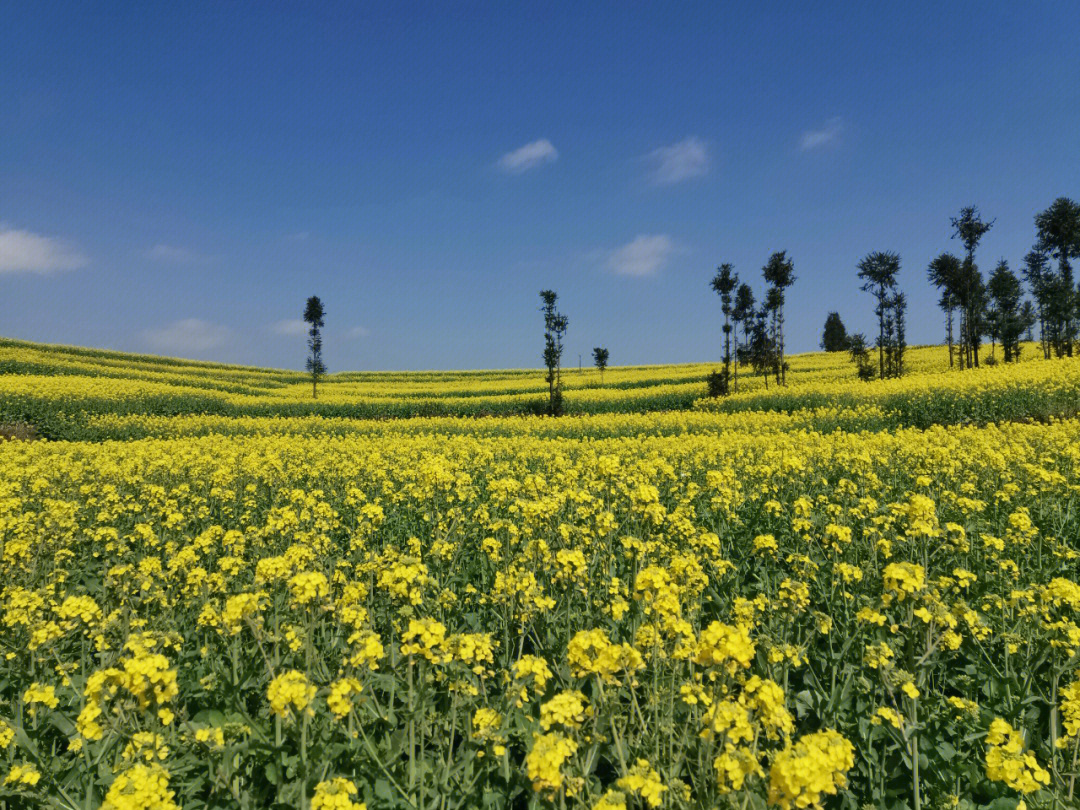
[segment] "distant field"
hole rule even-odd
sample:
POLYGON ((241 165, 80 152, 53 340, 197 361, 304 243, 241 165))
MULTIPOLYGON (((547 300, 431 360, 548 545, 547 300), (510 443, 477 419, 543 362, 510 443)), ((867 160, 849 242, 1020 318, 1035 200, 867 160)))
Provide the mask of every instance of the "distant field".
MULTIPOLYGON (((542 414, 548 393, 542 370, 431 372, 348 372, 329 375, 320 385, 318 399, 312 399, 310 382, 303 373, 0 340, 0 370, 5 384, 0 395, 0 422, 33 424, 43 437, 76 439, 160 435, 168 424, 148 417, 203 416, 176 424, 184 432, 228 431, 228 417, 253 417, 346 419, 339 427, 356 430, 358 419, 542 414)), ((790 356, 789 386, 766 388, 762 376, 740 373, 738 394, 721 400, 706 399, 704 378, 719 364, 695 364, 609 368, 602 381, 594 369, 564 372, 567 414, 633 414, 694 409, 707 412, 772 411, 792 412, 826 408, 872 406, 882 409, 889 424, 924 426, 942 422, 995 420, 1072 413, 1080 391, 1073 364, 1033 362, 1038 349, 1028 345, 1021 364, 950 374, 945 350, 938 346, 910 349, 906 378, 873 385, 859 384, 846 354, 813 353, 790 356)), ((255 429, 250 422, 238 422, 235 427, 243 433, 255 429)), ((318 421, 305 423, 311 430, 336 424, 318 421)))
POLYGON ((1038 808, 1075 806, 1080 723, 1080 359, 1046 361, 1029 345, 1021 363, 951 371, 942 346, 911 349, 906 377, 860 383, 845 355, 794 355, 785 389, 739 372, 739 393, 721 400, 703 397, 710 364, 639 367, 565 373, 567 417, 539 417, 547 387, 540 370, 333 374, 322 383, 316 401, 303 374, 0 340, 0 419, 47 440, 0 442, 0 744, 11 779, 0 788, 0 806, 100 807, 105 795, 133 797, 148 783, 174 795, 164 807, 597 808, 915 807, 1038 808))

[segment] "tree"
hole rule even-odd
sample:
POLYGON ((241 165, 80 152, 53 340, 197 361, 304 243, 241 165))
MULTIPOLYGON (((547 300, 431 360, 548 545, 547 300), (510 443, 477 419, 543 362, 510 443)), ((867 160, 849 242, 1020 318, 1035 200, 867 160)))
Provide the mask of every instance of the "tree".
POLYGON ((724 367, 719 383, 720 393, 725 396, 728 392, 728 381, 731 375, 731 354, 730 339, 732 328, 730 320, 733 313, 733 293, 738 282, 738 277, 733 271, 733 266, 729 263, 723 263, 718 269, 711 282, 711 288, 720 295, 724 322, 723 328, 724 338, 724 367))
POLYGON ((962 331, 964 350, 961 358, 966 361, 968 368, 979 366, 979 352, 980 338, 985 329, 982 317, 985 300, 985 289, 980 272, 974 260, 975 249, 981 239, 994 223, 983 221, 976 206, 968 206, 961 209, 960 216, 952 219, 953 237, 959 239, 965 248, 965 257, 962 266, 958 296, 958 301, 962 314, 962 331))
POLYGON ((1059 357, 1064 354, 1071 357, 1073 353, 1073 344, 1077 336, 1077 317, 1078 299, 1070 259, 1080 258, 1080 205, 1067 197, 1060 197, 1052 203, 1050 207, 1035 216, 1037 235, 1036 250, 1059 262, 1050 315, 1058 332, 1055 350, 1059 357))
POLYGON ((1038 316, 1035 308, 1030 300, 1025 299, 1021 308, 1021 320, 1026 325, 1025 332, 1025 340, 1029 342, 1033 342, 1033 326, 1038 320, 1038 316))
POLYGON ((1022 288, 1019 280, 1010 269, 1007 262, 1002 258, 988 280, 987 289, 989 298, 988 323, 992 340, 1001 340, 1005 362, 1019 360, 1021 336, 1028 327, 1021 310, 1022 288))
POLYGON ((306 360, 306 370, 310 373, 313 387, 313 398, 317 398, 317 385, 320 378, 325 375, 327 369, 322 358, 322 345, 321 330, 324 325, 324 308, 320 299, 316 295, 307 299, 303 319, 309 326, 309 334, 308 343, 309 355, 306 360))
POLYGON ((875 312, 879 322, 879 335, 877 345, 879 357, 879 376, 883 379, 886 375, 885 365, 886 335, 886 324, 889 299, 896 285, 896 276, 900 268, 900 258, 896 252, 871 252, 858 263, 858 277, 864 281, 861 289, 872 293, 876 301, 875 312))
POLYGON ((747 343, 747 352, 749 360, 756 373, 761 373, 764 379, 766 389, 768 389, 768 373, 777 371, 777 358, 776 345, 773 339, 770 324, 771 314, 767 307, 763 307, 752 314, 749 321, 750 331, 747 343))
POLYGON ((603 383, 603 375, 608 363, 609 357, 609 353, 608 349, 600 347, 593 348, 593 356, 594 364, 600 374, 601 380, 601 386, 603 383))
POLYGON ((707 389, 707 395, 711 398, 717 398, 722 396, 726 396, 729 392, 728 383, 728 378, 724 373, 713 370, 708 374, 706 379, 707 389))
POLYGON ((862 333, 854 333, 848 337, 848 350, 850 358, 856 365, 859 379, 866 381, 872 380, 874 376, 874 371, 865 337, 862 333))
POLYGON ((830 312, 825 321, 821 343, 821 348, 827 352, 840 352, 847 350, 847 332, 838 312, 830 312))
POLYGON ((1051 327, 1048 318, 1053 306, 1051 298, 1055 287, 1053 278, 1047 266, 1048 262, 1046 255, 1038 250, 1031 250, 1025 256, 1023 274, 1035 299, 1035 315, 1040 327, 1040 341, 1044 359, 1050 359, 1053 342, 1051 338, 1051 327))
POLYGON ((928 276, 931 283, 942 292, 939 304, 946 316, 946 336, 949 352, 949 365, 953 367, 954 350, 953 327, 954 312, 957 306, 956 293, 959 286, 962 267, 961 261, 955 256, 949 253, 944 253, 933 259, 928 268, 928 276))
POLYGON ((735 325, 734 336, 735 340, 734 363, 734 390, 738 392, 738 369, 740 361, 740 356, 738 334, 738 325, 742 323, 743 329, 744 344, 749 340, 747 334, 755 309, 755 303, 753 291, 747 283, 741 283, 736 290, 732 319, 735 325))
POLYGON ((543 303, 540 311, 544 313, 545 335, 545 346, 543 357, 547 372, 546 381, 549 386, 549 394, 548 413, 553 416, 560 416, 563 411, 561 380, 561 359, 563 351, 563 339, 568 327, 568 319, 556 310, 557 294, 550 290, 544 290, 539 293, 543 303))
POLYGON ((786 255, 786 251, 779 251, 772 254, 763 271, 764 279, 769 286, 766 302, 772 317, 772 340, 776 355, 776 366, 778 373, 778 382, 785 385, 787 364, 784 360, 785 347, 784 334, 784 314, 785 290, 793 284, 796 279, 792 262, 786 255))
POLYGON ((781 312, 783 307, 784 297, 782 291, 770 286, 766 291, 765 297, 762 307, 762 311, 765 315, 768 327, 769 340, 773 354, 773 361, 770 367, 774 374, 777 386, 781 384, 781 373, 782 355, 779 360, 775 357, 779 341, 781 312))
POLYGON ((906 297, 904 293, 897 291, 886 300, 885 365, 885 375, 889 377, 901 377, 904 370, 904 358, 906 350, 906 297))

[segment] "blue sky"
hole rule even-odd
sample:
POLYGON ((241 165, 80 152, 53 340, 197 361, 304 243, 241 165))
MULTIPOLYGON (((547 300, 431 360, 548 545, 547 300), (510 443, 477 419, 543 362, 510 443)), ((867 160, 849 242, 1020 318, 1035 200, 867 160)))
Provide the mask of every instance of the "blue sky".
POLYGON ((717 264, 727 261, 758 290, 768 253, 786 248, 797 266, 787 312, 789 349, 815 349, 827 311, 838 309, 849 329, 871 331, 872 301, 858 290, 854 264, 869 250, 897 250, 902 256, 901 286, 909 293, 911 342, 940 341, 941 319, 924 268, 934 254, 953 249, 948 218, 972 202, 996 221, 976 257, 986 272, 1002 257, 1016 268, 1034 240, 1033 215, 1059 196, 1080 197, 1080 3, 941 2, 720 4, 716 3, 31 3, 7 3, 0 32, 0 336, 301 368, 305 350, 297 322, 307 295, 321 295, 327 309, 326 356, 330 370, 539 366, 542 343, 538 290, 555 288, 569 323, 565 364, 606 344, 613 364, 708 361, 720 354, 719 301, 707 286, 717 264))

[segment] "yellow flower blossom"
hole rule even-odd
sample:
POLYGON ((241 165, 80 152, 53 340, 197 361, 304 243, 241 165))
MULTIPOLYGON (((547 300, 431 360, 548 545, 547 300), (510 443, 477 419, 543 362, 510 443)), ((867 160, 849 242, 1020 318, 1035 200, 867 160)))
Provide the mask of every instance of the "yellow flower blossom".
POLYGON ((353 801, 352 797, 356 795, 358 790, 355 784, 351 781, 341 777, 337 777, 330 780, 319 782, 315 787, 310 806, 312 810, 366 810, 366 803, 353 801))
POLYGON ((267 697, 272 712, 279 717, 287 719, 292 717, 294 713, 306 712, 309 716, 314 716, 314 710, 311 705, 318 689, 311 684, 303 673, 293 670, 282 673, 272 680, 267 691, 267 697))
POLYGON ((769 801, 785 810, 808 807, 819 804, 823 796, 830 795, 847 786, 847 772, 854 766, 854 748, 848 740, 834 730, 826 730, 803 736, 776 755, 769 772, 769 801))
POLYGON ((534 790, 538 792, 555 792, 563 787, 564 777, 563 768, 567 761, 577 750, 577 744, 572 740, 556 733, 535 736, 532 748, 526 756, 526 770, 534 790))

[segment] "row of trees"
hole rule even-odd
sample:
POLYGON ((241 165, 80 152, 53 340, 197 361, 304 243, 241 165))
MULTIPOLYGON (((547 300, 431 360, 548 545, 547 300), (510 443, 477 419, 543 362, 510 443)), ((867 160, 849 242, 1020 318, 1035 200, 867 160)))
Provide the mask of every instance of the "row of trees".
MULTIPOLYGON (((986 337, 992 341, 992 358, 999 342, 1006 362, 1019 360, 1021 337, 1038 324, 1043 358, 1072 356, 1080 327, 1080 295, 1070 261, 1080 257, 1080 204, 1062 196, 1035 217, 1036 242, 1024 259, 1023 273, 1035 302, 1025 300, 1021 281, 1002 258, 985 283, 975 258, 979 243, 995 222, 984 220, 976 206, 966 206, 951 220, 952 236, 964 246, 961 258, 946 251, 931 261, 927 271, 930 282, 940 291, 939 305, 944 313, 950 367, 979 368, 981 343, 986 337)), ((751 366, 755 374, 761 374, 767 389, 771 375, 779 385, 786 385, 785 334, 785 295, 796 279, 794 265, 785 250, 773 253, 762 269, 765 290, 759 306, 752 288, 741 280, 730 263, 721 264, 709 285, 720 296, 724 339, 723 367, 708 378, 709 393, 719 397, 738 390, 739 365, 751 366)), ((901 257, 895 252, 877 251, 867 254, 856 267, 862 290, 872 294, 879 333, 872 346, 863 334, 848 334, 838 313, 830 312, 825 322, 822 349, 849 352, 862 379, 899 377, 905 370, 907 299, 897 284, 901 257), (877 349, 876 375, 869 349, 877 349)), ((558 415, 563 411, 561 362, 569 319, 557 309, 558 294, 551 290, 540 291, 544 321, 544 350, 549 414, 558 415)), ((317 384, 327 370, 322 358, 323 303, 314 295, 306 301, 304 320, 309 326, 306 368, 312 379, 313 397, 317 397, 317 384)), ((606 347, 593 348, 593 361, 602 378, 610 357, 606 347)))
MULTIPOLYGON (((1023 275, 1035 301, 1025 300, 1023 285, 1006 260, 1000 260, 985 282, 975 258, 979 243, 995 222, 984 220, 976 206, 966 206, 951 220, 952 236, 964 247, 961 257, 945 251, 930 262, 927 271, 930 282, 940 291, 939 304, 945 316, 945 342, 948 347, 950 367, 979 368, 982 342, 991 339, 991 358, 996 362, 996 345, 1001 344, 1005 363, 1019 360, 1022 336, 1032 339, 1033 327, 1038 323, 1040 344, 1044 358, 1072 356, 1080 325, 1080 294, 1074 280, 1071 260, 1080 257, 1080 204, 1063 197, 1035 216, 1036 243, 1024 258, 1023 275)), ((826 351, 849 351, 862 378, 897 376, 903 372, 906 302, 895 281, 901 265, 898 254, 875 251, 858 263, 858 277, 863 280, 862 289, 873 294, 879 330, 877 342, 878 374, 872 374, 868 343, 862 334, 848 335, 838 313, 832 312, 827 316, 821 344, 826 351)))
MULTIPOLYGON (((994 222, 984 220, 976 206, 966 206, 951 220, 952 236, 964 246, 962 258, 946 251, 929 263, 928 279, 940 292, 939 305, 945 314, 945 336, 951 367, 979 368, 982 339, 991 338, 993 356, 1000 342, 1006 363, 1019 360, 1021 337, 1038 323, 1044 358, 1072 356, 1080 327, 1080 290, 1076 288, 1070 260, 1080 257, 1080 204, 1062 196, 1035 217, 1036 243, 1025 257, 1024 275, 1036 302, 1025 300, 1021 282, 1003 258, 985 283, 975 258, 977 247, 994 222)), ((786 385, 785 337, 784 333, 786 292, 796 279, 793 262, 784 250, 773 253, 761 271, 766 287, 759 307, 752 287, 739 279, 731 263, 722 263, 709 284, 721 299, 724 341, 722 369, 708 377, 709 395, 722 396, 738 390, 738 366, 749 364, 768 386, 770 374, 779 385, 786 385)), ((871 293, 879 331, 872 345, 862 333, 848 334, 838 313, 828 313, 822 343, 825 351, 849 351, 861 379, 898 377, 903 374, 906 349, 907 299, 897 283, 901 265, 899 253, 875 250, 859 261, 856 268, 862 291, 871 293), (877 349, 876 375, 869 349, 877 349)), ((554 310, 555 293, 543 291, 550 413, 561 413, 562 403, 558 362, 566 320, 554 310), (551 330, 561 317, 562 331, 551 330)), ((607 349, 595 348, 594 361, 602 376, 608 358, 607 349)))
POLYGON ((784 311, 787 289, 795 282, 794 264, 783 250, 772 254, 762 270, 766 288, 761 306, 757 306, 753 289, 739 278, 730 262, 720 265, 710 287, 720 296, 724 322, 724 354, 722 371, 711 374, 708 382, 710 395, 719 396, 738 390, 738 363, 749 363, 755 372, 762 374, 767 388, 769 375, 773 375, 778 384, 785 384, 788 365, 785 360, 784 311), (740 326, 742 331, 742 346, 739 342, 740 326))
POLYGON ((963 258, 944 252, 929 263, 928 278, 942 292, 938 303, 945 315, 946 342, 949 348, 950 365, 961 369, 979 367, 981 341, 985 338, 992 340, 992 356, 998 342, 1002 345, 1005 363, 1019 359, 1021 337, 1038 323, 1040 345, 1044 358, 1072 356, 1076 340, 1080 295, 1075 284, 1070 260, 1080 257, 1080 204, 1062 196, 1035 216, 1036 241, 1024 258, 1023 274, 1035 301, 1025 300, 1022 283, 1005 259, 1000 260, 986 283, 975 260, 975 251, 981 239, 995 222, 984 221, 975 206, 964 207, 958 217, 952 219, 953 235, 964 247, 963 258), (958 336, 954 341, 954 324, 958 321, 958 336))

